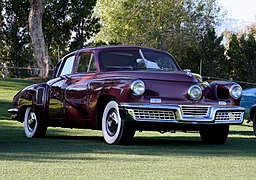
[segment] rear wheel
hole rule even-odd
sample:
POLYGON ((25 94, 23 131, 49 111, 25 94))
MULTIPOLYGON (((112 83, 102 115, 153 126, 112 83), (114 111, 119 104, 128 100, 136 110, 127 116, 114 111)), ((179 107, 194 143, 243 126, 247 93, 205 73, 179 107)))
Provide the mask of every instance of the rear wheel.
POLYGON ((28 107, 26 110, 24 118, 24 128, 25 134, 27 138, 40 137, 46 136, 45 135, 47 130, 47 126, 42 121, 32 109, 31 107, 28 107))
POLYGON ((131 123, 123 121, 120 116, 120 115, 117 102, 113 101, 109 101, 105 107, 102 117, 102 130, 105 141, 109 144, 126 144, 130 143, 134 136, 135 131, 131 124, 131 123))
POLYGON ((203 126, 200 130, 200 134, 202 142, 206 144, 224 144, 226 141, 228 136, 229 130, 229 125, 206 125, 208 126, 203 126))

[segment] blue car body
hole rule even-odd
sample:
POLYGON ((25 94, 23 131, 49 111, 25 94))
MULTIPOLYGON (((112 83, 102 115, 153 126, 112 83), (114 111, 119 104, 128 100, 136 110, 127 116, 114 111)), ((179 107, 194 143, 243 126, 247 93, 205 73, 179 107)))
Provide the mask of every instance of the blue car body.
POLYGON ((252 89, 247 89, 243 91, 240 103, 240 106, 245 108, 245 116, 243 117, 249 121, 253 121, 256 111, 256 88, 250 88, 252 89))

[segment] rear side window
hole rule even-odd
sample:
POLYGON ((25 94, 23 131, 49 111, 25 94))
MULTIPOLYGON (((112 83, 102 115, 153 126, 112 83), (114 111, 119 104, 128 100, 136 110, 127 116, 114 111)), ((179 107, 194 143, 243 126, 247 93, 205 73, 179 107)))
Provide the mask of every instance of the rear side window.
POLYGON ((95 72, 96 70, 96 64, 95 60, 94 55, 93 53, 81 53, 78 58, 78 64, 77 71, 78 73, 83 72, 95 72))

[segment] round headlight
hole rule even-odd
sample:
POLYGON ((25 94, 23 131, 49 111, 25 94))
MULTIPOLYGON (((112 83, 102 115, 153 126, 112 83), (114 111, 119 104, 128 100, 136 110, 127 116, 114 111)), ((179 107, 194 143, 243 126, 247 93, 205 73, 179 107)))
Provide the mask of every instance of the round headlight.
POLYGON ((194 85, 190 87, 188 91, 188 96, 189 94, 190 99, 195 100, 199 100, 202 96, 202 88, 198 85, 194 85))
POLYGON ((131 90, 132 90, 134 95, 137 96, 142 95, 145 91, 145 85, 143 81, 139 80, 135 80, 131 85, 131 90))
POLYGON ((236 84, 235 84, 231 86, 229 90, 229 92, 232 98, 233 97, 235 99, 239 99, 242 95, 242 89, 240 85, 236 84))

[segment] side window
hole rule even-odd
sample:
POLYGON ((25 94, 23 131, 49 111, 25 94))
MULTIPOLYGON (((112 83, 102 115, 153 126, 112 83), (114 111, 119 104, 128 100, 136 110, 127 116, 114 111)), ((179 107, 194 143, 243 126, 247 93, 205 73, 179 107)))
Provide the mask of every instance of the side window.
POLYGON ((72 72, 74 62, 75 58, 74 54, 73 56, 71 56, 64 60, 64 65, 63 63, 62 68, 60 74, 59 74, 60 76, 63 75, 71 74, 72 72))
POLYGON ((78 73, 83 72, 95 72, 96 70, 96 65, 94 55, 91 53, 83 53, 79 55, 79 59, 77 71, 78 73))

